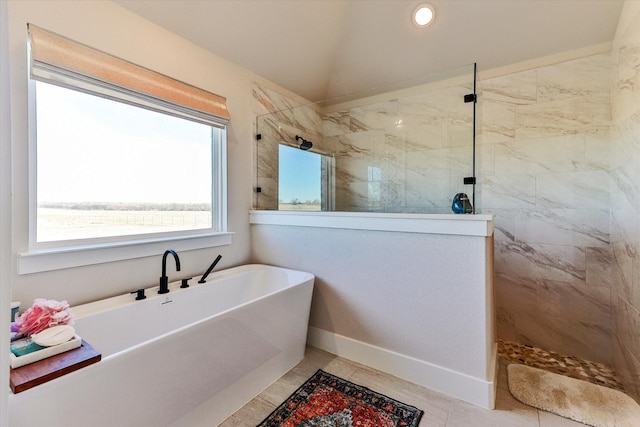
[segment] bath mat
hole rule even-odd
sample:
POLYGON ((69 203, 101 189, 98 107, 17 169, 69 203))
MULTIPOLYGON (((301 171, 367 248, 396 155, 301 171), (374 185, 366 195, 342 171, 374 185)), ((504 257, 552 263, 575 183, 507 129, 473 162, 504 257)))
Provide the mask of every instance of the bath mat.
POLYGON ((256 427, 306 427, 319 426, 350 427, 354 426, 365 427, 417 427, 422 416, 423 411, 363 387, 319 370, 264 420, 256 427))
POLYGON ((539 369, 517 364, 510 364, 507 368, 509 390, 516 399, 524 403, 594 427, 640 427, 640 406, 632 399, 620 391, 539 369))

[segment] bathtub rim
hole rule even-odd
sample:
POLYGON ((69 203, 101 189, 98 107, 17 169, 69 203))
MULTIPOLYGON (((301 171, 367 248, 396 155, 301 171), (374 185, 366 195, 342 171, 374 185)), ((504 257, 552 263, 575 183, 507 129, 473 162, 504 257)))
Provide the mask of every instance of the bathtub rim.
MULTIPOLYGON (((173 329, 110 354, 101 356, 103 361, 123 353, 134 350, 146 344, 160 340, 172 334, 181 332, 190 327, 201 324, 215 317, 224 315, 232 311, 263 300, 274 295, 285 292, 293 287, 306 285, 310 282, 313 287, 315 279, 315 275, 309 272, 265 264, 254 264, 246 264, 218 271, 209 275, 206 283, 196 285, 198 286, 215 285, 215 281, 247 272, 255 271, 260 269, 287 271, 301 274, 301 280, 242 303, 224 310, 208 315, 188 324, 173 329)), ((158 287, 157 285, 144 289, 151 294, 143 301, 135 301, 135 295, 123 294, 71 307, 72 310, 76 310, 80 307, 86 307, 80 310, 80 314, 74 313, 77 319, 100 314, 111 310, 143 303, 153 303, 153 300, 161 301, 171 297, 171 292, 178 293, 187 292, 194 288, 180 288, 181 280, 169 283, 170 294, 157 294, 158 287)), ((197 279, 202 276, 197 276, 192 279, 197 279)))
MULTIPOLYGON (((193 276, 189 288, 181 288, 181 279, 175 280, 169 283, 169 294, 158 294, 159 285, 154 285, 138 289, 144 289, 146 297, 145 302, 155 299, 161 299, 165 297, 170 297, 172 292, 174 294, 191 290, 200 286, 205 286, 210 284, 217 280, 224 279, 225 277, 248 271, 256 270, 265 267, 269 269, 275 269, 300 273, 308 276, 302 281, 305 282, 311 279, 315 280, 315 275, 309 272, 283 267, 272 265, 256 263, 244 264, 213 272, 207 277, 207 281, 201 284, 197 282, 203 275, 193 276)), ((135 294, 124 293, 105 298, 76 305, 71 307, 76 320, 84 317, 100 313, 124 306, 139 304, 141 302, 135 300, 135 294)), ((272 292, 273 293, 287 289, 285 288, 272 292)))

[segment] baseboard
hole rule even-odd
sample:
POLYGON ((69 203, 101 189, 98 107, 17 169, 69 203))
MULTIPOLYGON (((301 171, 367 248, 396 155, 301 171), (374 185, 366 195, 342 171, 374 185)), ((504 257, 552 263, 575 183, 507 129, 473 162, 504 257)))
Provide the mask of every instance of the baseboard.
MULTIPOLYGON (((490 366, 488 370, 491 381, 475 377, 386 349, 362 342, 314 327, 309 327, 307 341, 309 345, 350 360, 371 367, 417 384, 443 393, 464 401, 489 409, 494 409, 495 405, 496 378, 497 370, 495 366, 490 366)), ((491 354, 491 365, 497 364, 497 354, 491 354)), ((498 347, 494 345, 490 352, 496 353, 498 347)))

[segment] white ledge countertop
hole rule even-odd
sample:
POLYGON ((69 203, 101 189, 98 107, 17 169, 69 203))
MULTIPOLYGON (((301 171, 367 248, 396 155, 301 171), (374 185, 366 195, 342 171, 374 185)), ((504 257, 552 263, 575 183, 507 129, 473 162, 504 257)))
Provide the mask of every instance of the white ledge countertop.
POLYGON ((261 225, 273 225, 367 230, 432 234, 438 234, 487 237, 493 235, 494 227, 493 214, 415 214, 364 212, 336 212, 300 211, 251 210, 249 214, 250 224, 261 225))

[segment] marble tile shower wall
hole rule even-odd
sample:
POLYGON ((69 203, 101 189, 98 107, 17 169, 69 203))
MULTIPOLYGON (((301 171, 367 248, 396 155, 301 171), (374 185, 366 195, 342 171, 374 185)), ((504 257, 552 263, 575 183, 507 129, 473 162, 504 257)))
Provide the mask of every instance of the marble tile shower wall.
POLYGON ((610 222, 611 202, 609 187, 611 112, 611 54, 599 54, 479 82, 482 111, 482 211, 495 213, 495 285, 499 337, 607 364, 612 364, 611 271, 612 258, 610 222))
POLYGON ((256 141, 256 150, 257 186, 261 187, 261 192, 256 194, 254 206, 258 209, 278 210, 278 160, 279 144, 297 146, 295 136, 299 135, 313 142, 315 149, 326 150, 322 131, 323 125, 321 115, 312 107, 301 103, 270 89, 255 83, 252 88, 252 111, 257 116, 256 121, 257 133, 261 133, 261 139, 256 141))
POLYGON ((472 104, 464 104, 463 96, 471 91, 469 87, 456 86, 384 102, 380 102, 323 115, 325 144, 335 153, 335 208, 339 211, 367 211, 417 213, 450 213, 452 196, 458 192, 469 191, 463 184, 463 177, 472 175, 472 104))
POLYGON ((470 192, 469 186, 463 186, 463 177, 472 175, 472 104, 465 104, 462 97, 470 91, 470 87, 456 86, 387 102, 381 102, 337 112, 320 114, 311 106, 299 106, 290 98, 255 83, 253 89, 253 111, 257 118, 257 128, 262 137, 257 143, 257 184, 261 188, 254 205, 259 209, 278 209, 278 143, 295 144, 295 135, 300 134, 314 142, 314 148, 335 157, 335 211, 358 211, 450 213, 452 196, 459 192, 470 192))
POLYGON ((613 155, 611 161, 611 192, 612 204, 611 239, 613 251, 612 297, 615 334, 613 349, 614 365, 621 376, 627 392, 640 402, 640 222, 637 215, 640 210, 640 12, 634 19, 627 32, 619 37, 614 45, 617 72, 614 76, 612 99, 612 114, 613 118, 612 133, 613 155))

